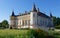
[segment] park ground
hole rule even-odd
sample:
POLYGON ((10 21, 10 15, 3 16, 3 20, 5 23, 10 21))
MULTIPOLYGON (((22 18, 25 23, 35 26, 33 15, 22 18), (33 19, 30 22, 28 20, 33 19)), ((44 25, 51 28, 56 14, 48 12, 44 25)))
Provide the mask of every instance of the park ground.
POLYGON ((5 30, 0 30, 0 38, 29 38, 29 33, 28 35, 29 30, 21 30, 9 29, 3 29, 5 30))
MULTIPOLYGON (((25 30, 13 29, 0 29, 0 38, 33 38, 32 34, 30 34, 30 30, 26 30, 25 28, 25 30)), ((60 33, 59 35, 60 32, 58 32, 58 33, 53 31, 49 31, 49 35, 55 37, 56 38, 60 38, 60 33), (53 33, 54 33, 54 34, 53 35, 53 33)), ((42 37, 44 38, 46 36, 42 37)), ((45 32, 44 31, 44 33, 45 33, 45 32)), ((37 35, 37 34, 36 33, 36 35, 37 35)), ((43 36, 43 35, 42 34, 42 36, 43 36)))

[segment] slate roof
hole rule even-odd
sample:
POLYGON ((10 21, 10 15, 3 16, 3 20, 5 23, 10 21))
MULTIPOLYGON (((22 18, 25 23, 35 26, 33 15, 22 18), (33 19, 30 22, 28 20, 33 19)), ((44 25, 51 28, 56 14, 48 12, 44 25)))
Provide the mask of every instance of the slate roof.
POLYGON ((20 16, 26 15, 31 13, 22 13, 24 14, 14 15, 15 17, 20 16))
MULTIPOLYGON (((51 18, 49 16, 41 12, 37 13, 37 15, 42 17, 49 18, 51 18)), ((29 13, 25 13, 17 15, 13 15, 16 17, 18 16, 22 16, 25 15, 30 14, 30 11, 29 13)))
POLYGON ((38 16, 41 16, 47 18, 51 18, 49 16, 41 12, 37 13, 38 16))
MULTIPOLYGON (((40 16, 47 18, 51 19, 49 18, 51 17, 39 11, 39 7, 37 10, 35 5, 34 3, 31 13, 32 12, 37 12, 37 15, 40 16)), ((30 14, 30 12, 26 12, 25 10, 25 13, 17 15, 14 14, 14 10, 12 13, 12 16, 18 17, 16 16, 21 16, 25 15, 30 14)), ((52 16, 52 15, 51 14, 51 16, 52 16)))

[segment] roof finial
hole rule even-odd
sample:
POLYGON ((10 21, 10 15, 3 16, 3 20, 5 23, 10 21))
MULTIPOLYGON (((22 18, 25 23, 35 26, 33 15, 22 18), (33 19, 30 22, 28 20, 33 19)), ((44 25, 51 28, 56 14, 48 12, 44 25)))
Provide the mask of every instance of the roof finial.
POLYGON ((14 16, 15 15, 13 10, 12 12, 12 16, 14 16))
POLYGON ((52 17, 52 13, 50 11, 50 17, 52 17))
POLYGON ((36 7, 34 2, 32 10, 33 11, 37 12, 36 7))

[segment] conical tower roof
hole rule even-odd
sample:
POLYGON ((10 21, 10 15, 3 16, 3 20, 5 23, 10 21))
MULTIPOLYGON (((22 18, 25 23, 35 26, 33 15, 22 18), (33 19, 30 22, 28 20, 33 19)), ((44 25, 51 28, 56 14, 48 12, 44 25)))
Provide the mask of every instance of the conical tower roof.
POLYGON ((12 11, 12 16, 15 16, 14 11, 12 11))
POLYGON ((50 17, 52 17, 52 13, 50 11, 50 17))
POLYGON ((37 12, 36 7, 34 2, 32 10, 33 11, 37 12))

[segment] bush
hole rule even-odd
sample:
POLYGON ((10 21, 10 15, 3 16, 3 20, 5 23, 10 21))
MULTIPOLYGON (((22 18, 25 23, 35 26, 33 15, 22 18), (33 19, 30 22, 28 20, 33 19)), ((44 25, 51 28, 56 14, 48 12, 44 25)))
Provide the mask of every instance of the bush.
POLYGON ((31 31, 31 35, 36 38, 46 38, 48 35, 48 33, 39 29, 32 29, 31 31))
POLYGON ((55 26, 56 29, 60 29, 60 24, 59 26, 55 26))

